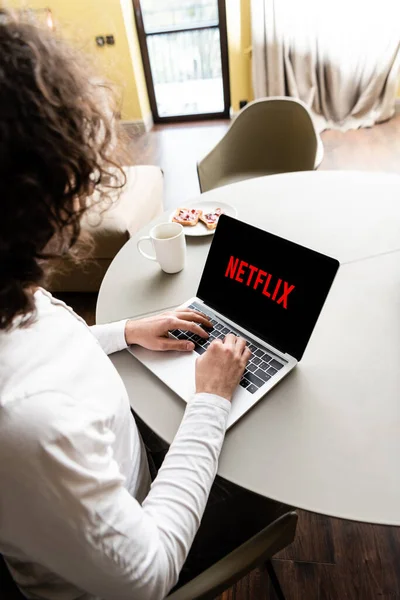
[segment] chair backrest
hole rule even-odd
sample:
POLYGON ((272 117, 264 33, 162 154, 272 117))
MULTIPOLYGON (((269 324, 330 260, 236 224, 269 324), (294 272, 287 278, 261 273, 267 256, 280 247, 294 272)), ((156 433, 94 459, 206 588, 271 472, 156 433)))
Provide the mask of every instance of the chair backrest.
POLYGON ((243 577, 253 569, 263 564, 275 554, 293 541, 295 534, 297 522, 297 513, 293 511, 283 515, 271 523, 265 528, 227 556, 170 595, 166 600, 212 600, 243 577))
POLYGON ((242 174, 244 179, 248 176, 258 176, 270 174, 314 169, 318 145, 318 136, 310 113, 306 105, 301 100, 285 97, 274 97, 251 102, 239 113, 224 136, 211 152, 198 163, 198 172, 201 191, 204 192, 224 184, 231 178, 238 180, 242 174))

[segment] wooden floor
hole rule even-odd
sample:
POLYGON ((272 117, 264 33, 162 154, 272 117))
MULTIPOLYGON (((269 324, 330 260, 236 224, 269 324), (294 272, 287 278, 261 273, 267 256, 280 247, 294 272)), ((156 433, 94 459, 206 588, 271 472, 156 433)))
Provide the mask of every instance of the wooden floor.
MULTIPOLYGON (((300 511, 297 539, 293 544, 275 558, 273 562, 287 600, 400 600, 400 529, 390 527, 366 525, 334 519, 300 511)), ((166 188, 166 207, 174 207, 199 193, 196 172, 196 161, 208 151, 226 131, 229 123, 224 121, 197 124, 157 126, 149 133, 132 140, 130 148, 132 164, 158 164, 164 169, 166 188)), ((370 129, 342 133, 330 131, 322 134, 325 150, 325 156, 321 169, 381 170, 400 173, 400 113, 395 119, 370 129)), ((255 571, 221 596, 218 600, 276 600, 265 572, 255 571)), ((94 320, 95 295, 84 295, 66 294, 62 297, 71 304, 91 324, 94 320)))
MULTIPOLYGON (((190 198, 199 194, 196 164, 207 152, 213 148, 229 127, 229 120, 184 124, 156 125, 151 132, 134 138, 130 147, 130 156, 133 164, 148 164, 159 165, 163 169, 165 178, 165 207, 172 208, 183 204, 190 198)), ((400 173, 400 104, 398 114, 394 119, 370 129, 365 129, 343 133, 335 131, 326 131, 321 134, 325 150, 325 155, 320 169, 325 170, 339 169, 352 170, 371 170, 395 172, 400 173)))

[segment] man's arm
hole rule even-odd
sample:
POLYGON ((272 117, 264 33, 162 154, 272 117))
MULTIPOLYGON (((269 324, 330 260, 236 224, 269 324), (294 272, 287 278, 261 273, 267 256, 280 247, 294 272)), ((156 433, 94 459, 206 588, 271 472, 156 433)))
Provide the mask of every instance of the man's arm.
POLYGON ((106 354, 111 354, 127 348, 127 343, 125 337, 125 330, 127 319, 107 324, 90 326, 90 329, 92 333, 97 339, 100 345, 106 354))
POLYGON ((212 327, 208 317, 197 311, 187 308, 179 308, 174 311, 134 320, 129 319, 104 325, 98 325, 89 327, 99 342, 104 351, 108 354, 125 349, 129 344, 136 344, 152 350, 167 350, 190 351, 194 349, 194 344, 189 341, 172 339, 168 337, 168 332, 177 329, 182 329, 206 338, 209 336, 200 325, 210 328, 212 327))
MULTIPOLYGON (((30 491, 29 511, 22 511, 16 517, 15 543, 27 556, 82 590, 106 600, 162 600, 176 582, 199 525, 217 469, 217 463, 225 433, 230 404, 228 400, 209 394, 197 394, 188 405, 183 420, 162 467, 142 507, 125 489, 123 478, 113 457, 114 435, 96 414, 83 413, 78 402, 64 395, 49 392, 27 399, 23 414, 30 424, 18 436, 11 435, 10 440, 24 440, 25 451, 21 457, 21 447, 7 449, 15 458, 12 465, 14 486, 24 485, 27 469, 33 486, 30 491)), ((21 429, 21 421, 15 421, 9 428, 21 429)), ((22 490, 16 489, 12 491, 18 496, 22 490)))

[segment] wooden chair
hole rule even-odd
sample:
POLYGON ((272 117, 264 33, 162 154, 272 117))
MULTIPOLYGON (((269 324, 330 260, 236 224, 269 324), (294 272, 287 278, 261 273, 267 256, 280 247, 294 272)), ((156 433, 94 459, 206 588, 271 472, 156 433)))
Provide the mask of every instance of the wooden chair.
POLYGON ((254 177, 294 171, 313 170, 319 166, 323 158, 323 146, 319 135, 315 128, 311 114, 306 104, 297 99, 285 97, 271 97, 249 103, 237 116, 224 136, 219 142, 197 165, 200 188, 202 193, 221 186, 254 177))
POLYGON ((269 575, 278 600, 286 600, 270 560, 272 556, 294 541, 297 523, 297 512, 288 512, 271 523, 264 529, 231 553, 173 593, 169 595, 167 600, 212 600, 234 584, 255 568, 264 566, 269 575))
POLYGON ((10 574, 3 558, 0 553, 0 596, 1 600, 26 600, 15 583, 10 574))
MULTIPOLYGON (((297 514, 293 512, 288 512, 271 523, 264 529, 238 548, 176 591, 169 595, 167 600, 212 600, 255 568, 264 566, 269 575, 278 600, 286 600, 270 560, 272 556, 294 541, 297 523, 297 514)), ((5 600, 25 600, 12 578, 3 559, 0 554, 0 582, 1 598, 5 600)))

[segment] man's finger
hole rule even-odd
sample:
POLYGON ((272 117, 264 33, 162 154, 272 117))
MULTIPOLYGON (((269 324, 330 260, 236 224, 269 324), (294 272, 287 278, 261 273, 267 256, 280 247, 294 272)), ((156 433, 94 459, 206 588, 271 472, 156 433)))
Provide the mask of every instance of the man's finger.
POLYGON ((231 334, 226 335, 226 336, 224 339, 224 344, 233 348, 235 348, 236 342, 236 337, 235 335, 230 333, 231 334))
POLYGON ((176 318, 173 323, 173 327, 178 330, 189 331, 198 335, 204 338, 208 338, 209 334, 197 324, 191 321, 188 321, 181 319, 176 318))
POLYGON ((201 323, 209 327, 212 327, 212 324, 209 318, 197 311, 189 310, 183 310, 181 311, 177 311, 176 314, 177 317, 183 320, 187 320, 196 322, 201 323))
POLYGON ((217 339, 213 339, 211 343, 210 344, 209 349, 214 348, 219 345, 222 345, 223 343, 222 339, 218 338, 217 339))
POLYGON ((241 358, 243 361, 244 365, 248 365, 247 364, 250 359, 252 355, 252 353, 248 347, 245 347, 243 352, 241 356, 241 358))
POLYGON ((194 343, 187 340, 178 340, 170 338, 161 341, 161 351, 179 351, 186 352, 193 351, 195 346, 194 343))
POLYGON ((246 347, 246 341, 245 339, 241 337, 237 337, 236 340, 236 350, 239 354, 240 355, 242 354, 246 347))

